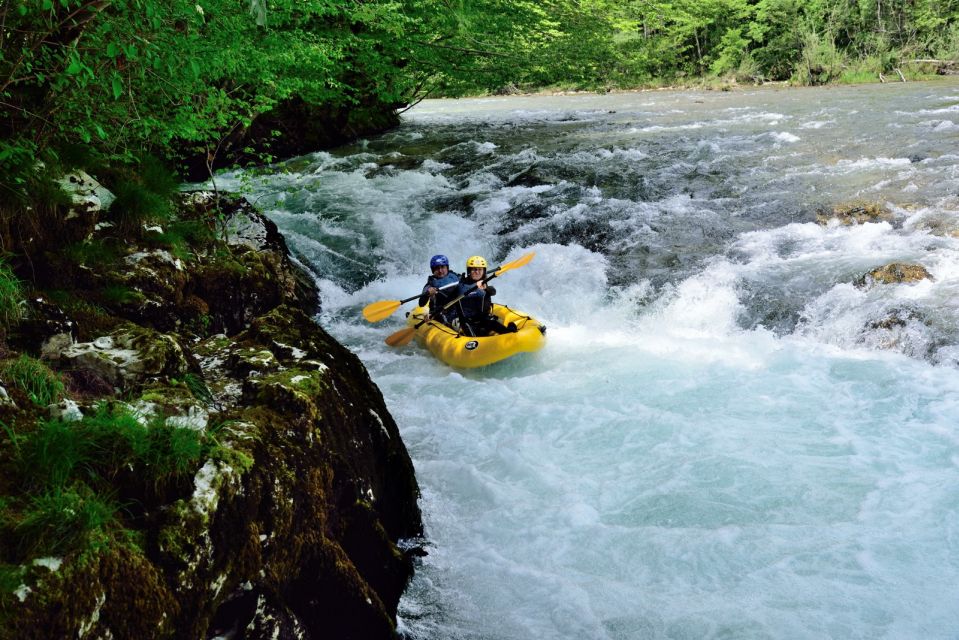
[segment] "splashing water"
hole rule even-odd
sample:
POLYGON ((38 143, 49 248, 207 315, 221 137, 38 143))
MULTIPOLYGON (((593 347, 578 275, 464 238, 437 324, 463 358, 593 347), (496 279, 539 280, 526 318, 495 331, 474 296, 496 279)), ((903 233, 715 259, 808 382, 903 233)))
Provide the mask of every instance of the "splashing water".
POLYGON ((413 639, 854 638, 959 638, 959 191, 959 84, 943 82, 809 90, 760 90, 725 93, 664 92, 432 101, 411 110, 399 130, 362 144, 292 160, 262 176, 223 176, 221 188, 247 182, 302 261, 318 275, 324 306, 320 322, 361 356, 386 397, 417 467, 429 550, 401 604, 400 631, 413 639), (424 283, 430 254, 447 253, 458 271, 469 254, 504 262, 536 250, 536 260, 497 280, 498 298, 547 322, 549 340, 544 350, 479 370, 453 371, 414 346, 391 350, 382 339, 402 325, 402 313, 379 325, 364 324, 358 311, 370 301, 413 296, 424 283), (892 213, 885 221, 851 226, 816 224, 816 211, 857 199, 882 203, 892 213), (857 277, 890 262, 921 263, 933 279, 904 284, 856 286, 857 277))

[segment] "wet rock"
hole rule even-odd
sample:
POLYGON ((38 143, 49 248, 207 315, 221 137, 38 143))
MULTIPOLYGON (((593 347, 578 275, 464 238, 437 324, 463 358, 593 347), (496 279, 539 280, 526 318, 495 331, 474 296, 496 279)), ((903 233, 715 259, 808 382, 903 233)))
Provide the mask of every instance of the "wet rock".
POLYGON ((821 210, 816 212, 816 222, 822 225, 826 225, 832 220, 836 220, 842 225, 862 224, 870 222, 891 221, 893 217, 891 212, 882 204, 877 202, 870 202, 861 200, 837 205, 830 210, 821 210))
POLYGON ((465 193, 459 191, 451 194, 445 194, 432 198, 427 202, 427 206, 436 211, 455 211, 468 212, 472 211, 473 204, 478 198, 477 194, 465 193))
POLYGON ((78 327, 75 321, 64 312, 60 307, 44 297, 37 297, 30 302, 25 315, 13 329, 8 337, 8 343, 18 349, 34 353, 39 352, 43 358, 48 359, 55 356, 59 351, 75 342, 78 336, 78 327))
POLYGON ((541 168, 534 164, 534 165, 527 167, 508 177, 505 183, 506 187, 512 187, 521 186, 530 188, 545 185, 553 185, 557 179, 541 168))
POLYGON ((0 406, 16 407, 16 405, 10 397, 6 389, 0 384, 0 406))
POLYGON ((910 283, 932 278, 931 274, 920 264, 891 263, 874 269, 856 279, 854 283, 857 287, 864 287, 876 284, 893 284, 910 283))
POLYGON ((107 210, 115 199, 114 195, 91 176, 82 171, 64 176, 58 181, 62 188, 70 195, 73 205, 67 215, 66 219, 70 219, 75 217, 95 215, 102 211, 107 210))
MULTIPOLYGON (((112 398, 115 387, 144 424, 181 427, 206 434, 214 446, 184 475, 156 480, 122 468, 116 477, 117 499, 130 506, 118 516, 142 544, 100 549, 88 562, 66 557, 56 577, 32 570, 23 576, 23 598, 3 622, 10 637, 119 637, 200 638, 214 635, 256 637, 396 638, 396 606, 412 571, 411 554, 402 550, 399 542, 422 534, 414 471, 396 425, 362 363, 313 321, 316 293, 308 278, 296 269, 274 225, 237 204, 245 222, 227 227, 230 245, 190 247, 196 260, 184 261, 147 247, 131 246, 120 270, 96 273, 73 282, 119 283, 143 296, 106 306, 104 330, 81 342, 52 349, 51 360, 84 408, 112 398), (177 331, 157 329, 172 322, 177 331)), ((188 194, 184 214, 204 216, 212 205, 206 195, 188 194)), ((56 416, 73 414, 65 404, 56 416)))
POLYGON ((58 354, 57 358, 63 367, 89 370, 118 389, 131 388, 141 385, 149 379, 161 376, 179 376, 187 371, 188 367, 183 350, 175 338, 143 327, 127 324, 111 335, 100 337, 93 341, 71 345, 58 354))
POLYGON ((401 171, 412 171, 418 169, 422 166, 422 159, 418 157, 405 155, 398 152, 394 152, 377 159, 374 166, 364 175, 369 178, 376 177, 382 175, 394 175, 401 171))
POLYGON ((903 307, 890 310, 883 316, 868 323, 860 338, 859 342, 872 348, 899 351, 915 357, 924 357, 928 355, 925 350, 921 336, 928 328, 925 319, 918 309, 908 307, 903 307))
POLYGON ((942 211, 923 216, 914 222, 913 228, 920 230, 924 230, 935 236, 952 237, 959 237, 959 218, 953 215, 948 215, 942 211))
POLYGON ((309 638, 307 631, 291 610, 271 594, 255 589, 248 583, 244 583, 218 613, 217 618, 211 626, 212 632, 218 636, 237 636, 241 630, 237 621, 247 621, 242 630, 242 637, 248 640, 273 640, 277 638, 290 639, 309 638))
POLYGON ((83 414, 78 403, 71 399, 64 399, 58 403, 49 405, 48 410, 48 415, 51 420, 60 420, 64 422, 74 422, 82 419, 83 414))

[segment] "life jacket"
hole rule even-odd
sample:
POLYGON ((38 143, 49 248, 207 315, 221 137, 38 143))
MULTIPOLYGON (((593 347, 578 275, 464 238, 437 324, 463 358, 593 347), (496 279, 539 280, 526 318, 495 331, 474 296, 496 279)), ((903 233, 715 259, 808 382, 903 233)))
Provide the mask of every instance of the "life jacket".
POLYGON ((465 296, 458 302, 460 317, 467 321, 487 317, 491 312, 492 303, 491 298, 496 292, 492 286, 488 285, 485 291, 473 286, 478 283, 465 275, 460 278, 457 294, 465 296))
MULTIPOLYGON (((458 295, 458 287, 454 286, 438 291, 432 299, 430 297, 426 291, 431 287, 441 289, 441 287, 455 283, 460 280, 459 274, 449 271, 446 276, 440 278, 430 275, 419 299, 419 305, 424 306, 429 302, 429 310, 431 315, 439 312, 447 304, 458 295)), ((450 318, 455 311, 455 306, 443 313, 450 318)))

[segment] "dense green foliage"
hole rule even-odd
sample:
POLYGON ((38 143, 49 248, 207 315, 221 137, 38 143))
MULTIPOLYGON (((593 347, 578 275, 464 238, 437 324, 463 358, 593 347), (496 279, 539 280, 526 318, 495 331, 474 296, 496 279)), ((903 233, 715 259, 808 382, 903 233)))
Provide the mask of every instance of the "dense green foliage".
MULTIPOLYGON (((888 73, 912 61, 931 58, 953 60, 959 48, 959 0, 401 0, 273 0, 5 0, 0 7, 0 186, 10 195, 24 196, 35 176, 37 159, 65 168, 74 165, 114 167, 150 151, 169 160, 198 152, 212 161, 225 139, 285 99, 342 108, 371 99, 384 108, 399 107, 430 93, 448 95, 558 85, 582 88, 631 86, 713 75, 815 83, 888 73)), ((154 203, 133 201, 134 214, 154 203)))

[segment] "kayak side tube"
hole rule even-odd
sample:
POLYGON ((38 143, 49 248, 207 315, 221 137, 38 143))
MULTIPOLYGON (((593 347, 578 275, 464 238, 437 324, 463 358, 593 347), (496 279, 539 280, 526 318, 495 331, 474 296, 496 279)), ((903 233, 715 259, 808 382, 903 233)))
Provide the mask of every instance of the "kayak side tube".
MULTIPOLYGON (((483 337, 472 337, 461 334, 441 323, 432 320, 417 327, 415 337, 439 360, 451 366, 459 368, 473 368, 485 366, 503 360, 519 353, 539 351, 546 343, 546 327, 536 319, 504 305, 494 304, 491 311, 505 326, 512 322, 517 325, 517 332, 483 337)), ((407 324, 413 327, 424 318, 427 308, 417 307, 409 314, 407 324)))

